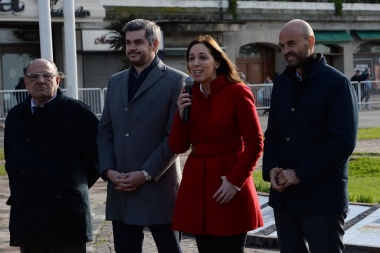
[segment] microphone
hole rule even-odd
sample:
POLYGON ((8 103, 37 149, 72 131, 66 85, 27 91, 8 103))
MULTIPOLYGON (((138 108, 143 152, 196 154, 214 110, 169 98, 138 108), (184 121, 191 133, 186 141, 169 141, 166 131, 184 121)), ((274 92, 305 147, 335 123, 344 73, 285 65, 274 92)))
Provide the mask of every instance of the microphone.
MULTIPOLYGON (((186 77, 185 80, 185 93, 189 93, 191 97, 192 93, 192 86, 194 83, 194 79, 191 77, 186 77)), ((184 109, 183 121, 185 122, 189 122, 190 116, 190 106, 186 106, 184 109)))

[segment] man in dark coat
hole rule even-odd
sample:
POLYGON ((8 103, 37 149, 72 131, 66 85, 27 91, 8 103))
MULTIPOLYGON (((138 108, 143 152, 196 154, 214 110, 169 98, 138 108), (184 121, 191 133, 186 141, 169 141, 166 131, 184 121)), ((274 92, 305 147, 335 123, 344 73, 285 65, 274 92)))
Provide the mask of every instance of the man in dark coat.
POLYGON ((88 106, 81 102, 67 97, 59 87, 61 78, 54 63, 44 59, 37 59, 28 64, 27 73, 25 78, 26 88, 30 94, 27 99, 10 110, 5 123, 4 149, 6 162, 5 167, 8 174, 11 194, 7 204, 11 205, 10 222, 10 246, 19 246, 22 253, 40 252, 81 253, 86 253, 86 242, 92 240, 92 233, 90 209, 88 190, 99 178, 98 169, 96 140, 98 119, 88 106))
POLYGON ((271 99, 271 105, 267 129, 265 133, 263 165, 263 179, 271 182, 269 205, 273 207, 281 253, 308 252, 343 252, 344 219, 348 210, 348 160, 355 147, 358 121, 357 101, 354 89, 349 80, 340 72, 327 64, 325 57, 314 52, 315 39, 313 31, 309 24, 302 20, 296 19, 287 23, 280 32, 279 43, 283 54, 288 64, 284 72, 275 79, 271 99))
MULTIPOLYGON (((27 96, 29 94, 25 91, 18 91, 15 95, 18 103, 22 102, 27 96)), ((15 90, 26 90, 25 83, 24 77, 20 77, 18 83, 15 87, 15 90)))
POLYGON ((357 69, 354 76, 351 77, 350 81, 353 82, 360 82, 364 80, 361 74, 361 71, 358 69, 357 69))
POLYGON ((364 81, 362 74, 361 76, 361 72, 358 68, 355 72, 355 75, 352 76, 350 80, 355 89, 356 94, 359 99, 358 91, 358 88, 360 84, 360 82, 364 81))

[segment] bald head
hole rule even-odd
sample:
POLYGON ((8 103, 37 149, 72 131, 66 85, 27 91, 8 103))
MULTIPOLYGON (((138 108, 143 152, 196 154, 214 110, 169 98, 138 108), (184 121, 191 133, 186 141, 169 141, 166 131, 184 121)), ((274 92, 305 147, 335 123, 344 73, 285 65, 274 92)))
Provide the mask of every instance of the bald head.
POLYGON ((311 27, 306 21, 299 19, 294 19, 285 24, 283 28, 282 29, 280 34, 287 31, 287 32, 291 31, 293 32, 297 32, 301 35, 306 39, 310 36, 313 36, 314 38, 314 33, 312 28, 311 27))
POLYGON ((56 95, 59 85, 61 78, 54 63, 48 60, 44 59, 36 59, 31 62, 28 65, 25 80, 26 89, 28 90, 33 99, 34 103, 38 106, 42 106, 56 95))
POLYGON ((294 19, 285 24, 281 30, 279 36, 279 45, 285 58, 288 63, 288 66, 291 67, 299 68, 305 60, 307 58, 314 53, 315 41, 314 33, 311 27, 308 23, 303 20, 299 19, 294 19))

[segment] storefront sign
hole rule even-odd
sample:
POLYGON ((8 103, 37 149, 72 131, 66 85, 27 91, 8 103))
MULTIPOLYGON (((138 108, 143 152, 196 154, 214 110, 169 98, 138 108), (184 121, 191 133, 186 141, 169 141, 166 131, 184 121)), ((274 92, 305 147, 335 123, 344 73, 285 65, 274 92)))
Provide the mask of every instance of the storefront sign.
MULTIPOLYGON (((0 0, 0 15, 1 21, 14 22, 38 22, 40 17, 39 12, 39 6, 38 2, 42 2, 39 0, 0 0)), ((97 0, 75 0, 74 14, 76 18, 75 21, 77 23, 88 23, 86 22, 103 23, 105 16, 105 9, 101 3, 97 0)), ((64 0, 50 0, 50 14, 53 22, 60 22, 64 21, 63 16, 64 18, 64 0)))
MULTIPOLYGON (((112 32, 114 31, 106 30, 82 30, 82 44, 83 42, 82 49, 84 51, 112 51, 111 44, 111 37, 116 35, 112 32)), ((163 33, 161 30, 161 37, 160 44, 158 50, 161 51, 164 49, 163 33)))
MULTIPOLYGON (((85 18, 91 16, 91 15, 90 11, 86 10, 81 6, 79 8, 75 10, 75 17, 85 18)), ((54 17, 63 17, 64 15, 63 9, 61 8, 59 9, 52 9, 51 12, 51 16, 54 17)))
POLYGON ((112 51, 111 44, 111 40, 110 40, 113 35, 112 31, 106 30, 83 30, 82 33, 82 43, 83 43, 82 47, 83 51, 112 51))
POLYGON ((23 11, 24 11, 25 7, 25 5, 22 1, 21 4, 19 0, 14 0, 8 1, 0 0, 0 14, 10 14, 8 13, 18 14, 23 11))

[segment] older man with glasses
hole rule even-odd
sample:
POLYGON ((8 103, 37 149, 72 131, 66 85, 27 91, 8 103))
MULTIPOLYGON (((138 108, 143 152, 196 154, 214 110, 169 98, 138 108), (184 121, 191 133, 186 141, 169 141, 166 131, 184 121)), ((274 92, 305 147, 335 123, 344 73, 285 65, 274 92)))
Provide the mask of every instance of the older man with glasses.
POLYGON ((7 203, 11 205, 10 224, 10 246, 20 246, 20 253, 38 253, 42 252, 57 253, 86 253, 86 242, 92 240, 92 234, 90 208, 88 189, 99 179, 98 169, 96 140, 98 119, 88 106, 81 102, 66 96, 59 86, 62 76, 54 63, 44 59, 37 59, 28 64, 25 80, 26 88, 30 94, 23 102, 11 109, 6 119, 4 137, 5 167, 8 174, 11 195, 7 203))

